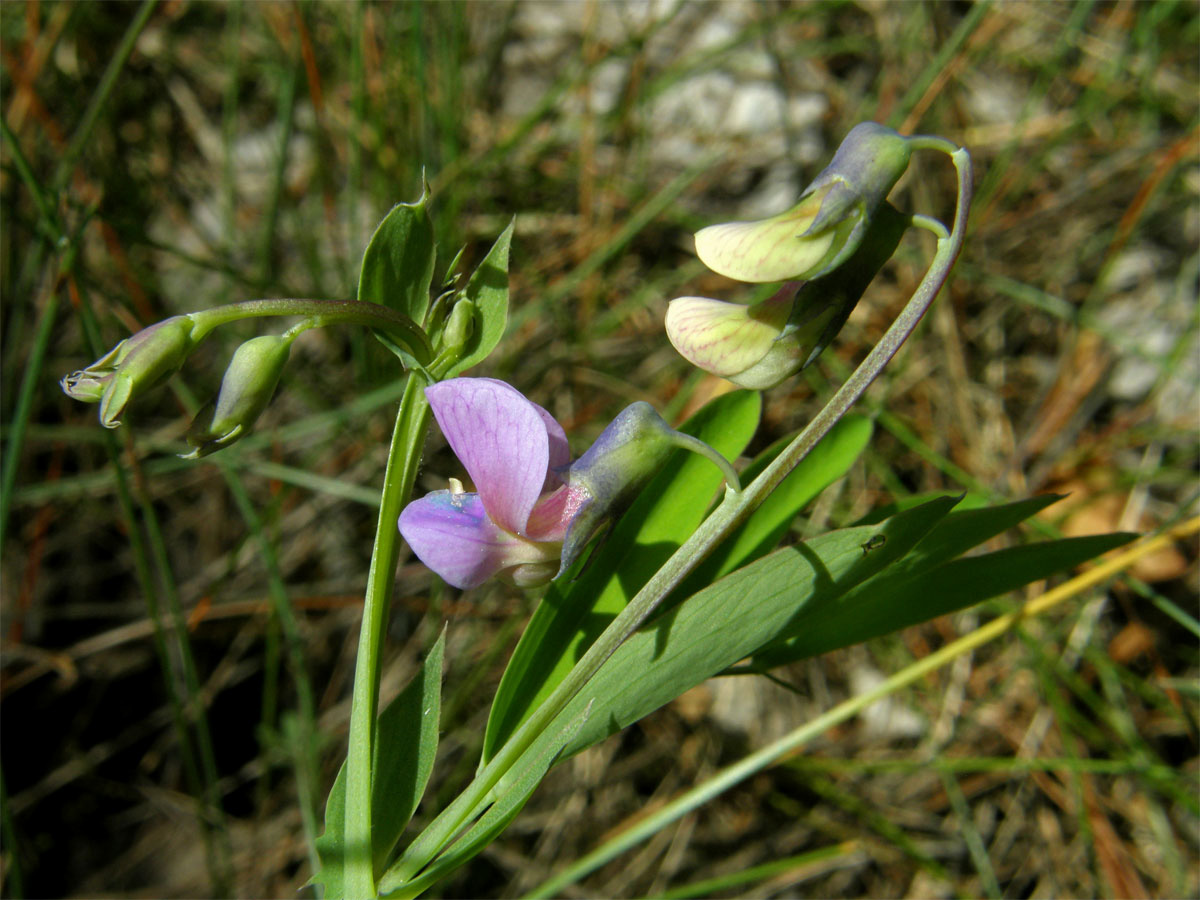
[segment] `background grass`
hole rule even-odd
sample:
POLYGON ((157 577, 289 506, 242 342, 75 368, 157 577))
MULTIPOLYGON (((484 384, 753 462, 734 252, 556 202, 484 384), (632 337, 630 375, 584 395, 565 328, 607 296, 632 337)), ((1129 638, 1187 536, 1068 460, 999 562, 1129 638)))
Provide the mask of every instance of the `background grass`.
MULTIPOLYGON (((2 463, 3 892, 11 896, 292 896, 312 871, 306 843, 342 754, 357 624, 390 420, 399 394, 391 357, 361 333, 306 333, 256 435, 208 461, 181 462, 182 434, 248 327, 218 331, 167 388, 136 400, 125 427, 109 433, 55 384, 138 327, 175 313, 248 297, 351 297, 364 244, 384 211, 431 183, 443 266, 461 246, 473 264, 515 213, 511 332, 481 373, 506 378, 559 416, 579 453, 615 411, 637 398, 680 416, 728 385, 688 370, 661 332, 666 300, 684 293, 745 297, 694 260, 689 233, 706 223, 785 209, 858 120, 944 135, 972 149, 978 190, 968 245, 949 290, 865 402, 878 428, 867 457, 796 526, 797 537, 844 523, 913 492, 966 490, 995 499, 1069 490, 1043 527, 1069 532, 1159 529, 1197 511, 1200 19, 1194 3, 456 3, 220 4, 169 1, 156 4, 2 3, 3 228, 0 232, 2 463)), ((1197 547, 1159 553, 1115 585, 1014 633, 682 820, 579 885, 580 895, 1183 896, 1199 892, 1197 547)), ((445 896, 515 896, 595 846, 601 835, 1020 598, 1013 598, 781 672, 800 692, 746 677, 712 682, 554 772, 505 836, 442 889, 445 896)), ((449 618, 442 754, 430 793, 444 803, 470 778, 491 693, 533 601, 504 589, 448 592, 412 562, 401 569, 383 689, 394 694, 449 618)), ((771 392, 753 452, 804 423, 901 306, 932 248, 911 236, 815 370, 771 392)), ((920 155, 892 198, 902 208, 950 216, 954 178, 945 161, 920 155)), ((438 487, 456 466, 435 437, 419 488, 438 487)))

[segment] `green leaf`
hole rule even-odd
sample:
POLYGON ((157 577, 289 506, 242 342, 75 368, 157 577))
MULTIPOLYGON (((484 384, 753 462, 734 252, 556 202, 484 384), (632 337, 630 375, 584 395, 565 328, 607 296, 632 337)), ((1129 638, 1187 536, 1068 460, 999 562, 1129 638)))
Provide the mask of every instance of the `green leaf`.
POLYGON ((464 290, 465 299, 474 304, 474 326, 461 352, 461 356, 449 369, 444 377, 451 378, 484 360, 491 352, 502 338, 507 322, 509 285, 508 264, 514 223, 510 223, 470 278, 464 290))
POLYGON ((1040 497, 1000 507, 954 513, 928 534, 914 554, 859 585, 835 601, 798 618, 774 644, 755 655, 751 668, 760 671, 837 649, 925 621, 1008 592, 1076 566, 1133 539, 1136 535, 1122 533, 1035 543, 954 560, 969 540, 983 541, 1010 526, 1014 517, 1022 513, 1027 517, 1057 498, 1040 497))
POLYGON ((1134 539, 1136 535, 1121 533, 1038 543, 962 559, 910 575, 888 573, 864 583, 836 602, 796 622, 786 643, 772 648, 754 658, 753 668, 758 670, 806 658, 913 625, 1011 591, 1059 572, 1065 571, 1134 539))
POLYGON ((910 570, 930 566, 950 560, 1029 519, 1045 508, 1062 499, 1062 495, 1046 494, 998 506, 981 508, 965 508, 964 503, 959 503, 951 514, 937 526, 916 552, 905 559, 904 564, 910 570))
POLYGON ((826 533, 796 546, 779 550, 730 574, 638 631, 616 651, 585 689, 565 709, 561 716, 577 715, 587 702, 593 702, 591 716, 563 755, 574 754, 620 730, 698 684, 752 654, 799 620, 807 611, 821 607, 878 572, 917 543, 952 507, 956 498, 943 498, 877 525, 857 527, 826 533), (877 551, 864 552, 863 545, 882 534, 886 540, 877 551))
MULTIPOLYGON (((689 576, 663 605, 663 612, 727 574, 773 550, 786 533, 799 512, 826 487, 843 477, 866 447, 873 431, 872 420, 862 416, 851 415, 843 418, 771 493, 746 522, 740 526, 689 576)), ((760 455, 742 474, 743 483, 750 483, 793 438, 789 436, 780 439, 760 455)))
POLYGON ((357 297, 359 301, 382 304, 408 316, 416 323, 422 323, 428 307, 435 262, 433 226, 427 211, 428 193, 424 191, 416 203, 395 205, 377 228, 364 253, 360 273, 357 297))
MULTIPOLYGON (((372 854, 376 871, 381 870, 417 807, 431 773, 437 749, 440 714, 440 698, 445 636, 444 630, 418 673, 400 695, 384 710, 377 724, 372 771, 372 854)), ((326 898, 339 898, 344 895, 343 878, 345 799, 345 766, 344 762, 327 797, 324 832, 316 843, 322 867, 311 880, 324 885, 326 898)))
MULTIPOLYGON (((945 540, 952 530, 948 513, 958 499, 945 496, 875 525, 858 526, 824 534, 794 547, 778 550, 730 574, 640 630, 616 651, 588 686, 565 708, 559 721, 567 721, 591 702, 591 715, 562 757, 581 751, 632 723, 710 677, 753 655, 753 670, 833 650, 959 609, 1072 567, 1129 540, 1132 535, 1111 535, 1038 543, 942 563, 913 574, 898 564, 916 547, 932 558, 926 545, 940 531, 945 540), (889 590, 888 578, 898 571, 901 590, 889 590)), ((993 523, 1012 514, 1013 503, 993 523)), ((1026 512, 1040 503, 1037 499, 1024 505, 1026 512)))
POLYGON ((380 881, 380 893, 386 896, 415 896, 429 886, 438 882, 471 858, 496 839, 518 814, 550 768, 560 756, 564 747, 571 742, 589 716, 590 712, 586 707, 554 734, 552 739, 542 742, 529 750, 515 764, 498 797, 466 833, 435 858, 433 862, 406 885, 389 874, 399 868, 400 860, 380 881))
MULTIPOLYGON (((546 697, 614 617, 700 523, 723 479, 713 463, 687 451, 677 451, 585 564, 573 582, 570 573, 552 584, 532 617, 504 673, 489 716, 481 764, 486 763, 532 709, 546 697)), ((756 430, 761 410, 761 397, 757 392, 737 391, 712 400, 680 429, 705 441, 728 458, 736 458, 756 430)))

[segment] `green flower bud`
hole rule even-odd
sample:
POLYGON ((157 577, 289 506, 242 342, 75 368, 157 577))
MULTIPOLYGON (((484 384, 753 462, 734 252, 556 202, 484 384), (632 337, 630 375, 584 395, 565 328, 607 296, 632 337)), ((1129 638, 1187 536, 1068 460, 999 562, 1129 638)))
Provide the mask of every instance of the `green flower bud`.
POLYGON ((207 406, 191 425, 186 440, 195 449, 182 457, 189 459, 200 458, 230 445, 251 431, 256 421, 271 400, 289 356, 292 338, 275 335, 266 335, 249 340, 238 347, 224 375, 215 406, 207 406))
POLYGON ((764 220, 719 224, 702 229, 695 237, 697 255, 713 271, 738 280, 757 283, 790 280, 812 280, 824 275, 846 262, 862 242, 871 219, 907 167, 911 152, 909 139, 884 126, 869 122, 857 125, 845 138, 828 167, 805 189, 796 207, 764 220))
POLYGON ((60 381, 60 387, 70 398, 87 403, 99 403, 116 369, 105 371, 86 369, 65 375, 60 381))
POLYGON ((83 402, 100 402, 100 422, 107 428, 116 428, 127 405, 137 392, 144 392, 167 380, 180 367, 197 342, 192 336, 194 322, 188 315, 170 317, 142 330, 124 340, 103 357, 84 369, 65 376, 59 384, 67 395, 83 402))
POLYGON ((456 361, 461 357, 463 348, 465 348, 474 328, 474 319, 476 312, 476 305, 469 300, 462 298, 455 303, 441 333, 441 351, 453 353, 456 361))

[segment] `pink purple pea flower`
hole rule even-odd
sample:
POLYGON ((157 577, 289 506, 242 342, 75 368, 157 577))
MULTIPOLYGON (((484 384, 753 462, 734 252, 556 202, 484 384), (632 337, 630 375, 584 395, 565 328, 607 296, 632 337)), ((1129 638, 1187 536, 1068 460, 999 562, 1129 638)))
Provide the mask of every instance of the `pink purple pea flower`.
POLYGON ((547 411, 504 382, 485 378, 456 378, 434 384, 424 389, 435 418, 476 489, 468 493, 452 478, 449 489, 432 492, 408 505, 399 516, 399 531, 420 560, 448 583, 462 589, 473 587, 495 577, 524 588, 544 584, 566 570, 578 557, 589 540, 638 493, 673 448, 680 446, 705 454, 721 467, 729 483, 737 489, 736 475, 726 460, 696 438, 673 431, 646 402, 634 403, 619 414, 584 455, 572 465, 565 432, 547 411))

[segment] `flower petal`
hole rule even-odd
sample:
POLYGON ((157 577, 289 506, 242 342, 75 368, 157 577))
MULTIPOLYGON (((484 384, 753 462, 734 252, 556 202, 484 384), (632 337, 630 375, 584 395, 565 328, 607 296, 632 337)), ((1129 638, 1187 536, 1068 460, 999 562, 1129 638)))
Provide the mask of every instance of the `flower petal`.
POLYGON ((461 589, 474 587, 508 569, 532 564, 557 563, 561 549, 558 543, 539 544, 523 539, 500 528, 490 519, 478 494, 436 491, 408 504, 400 515, 398 525, 401 534, 421 561, 448 583, 461 589))
POLYGON ((679 353, 695 365, 713 374, 728 378, 744 371, 764 358, 786 323, 796 288, 795 283, 789 283, 773 297, 753 307, 701 297, 683 297, 670 301, 664 325, 669 339, 679 353))
POLYGON ((538 404, 528 401, 537 411, 542 418, 546 427, 549 445, 549 467, 551 471, 569 464, 571 460, 569 444, 564 429, 551 414, 538 404))
POLYGON ((551 493, 544 494, 530 515, 527 530, 528 537, 532 540, 562 542, 573 519, 590 497, 587 493, 571 485, 563 484, 551 493))
MULTIPOLYGON (((548 474, 542 492, 551 491, 563 483, 554 470, 570 465, 571 460, 569 443, 563 428, 551 414, 538 404, 525 398, 528 403, 539 413, 546 427, 549 446, 548 474)), ((492 382, 505 388, 512 389, 507 383, 496 379, 485 378, 477 380, 492 382)))
POLYGON ((762 283, 814 277, 834 245, 835 231, 830 229, 813 234, 808 233, 816 217, 827 190, 821 190, 803 198, 798 205, 784 212, 763 220, 731 222, 709 226, 695 233, 696 254, 708 268, 724 276, 745 282, 762 283))
POLYGON ((549 470, 551 441, 544 415, 549 416, 508 384, 493 379, 456 378, 426 387, 426 395, 441 429, 472 480, 490 517, 495 524, 515 534, 524 533, 530 514, 542 491, 549 470))

